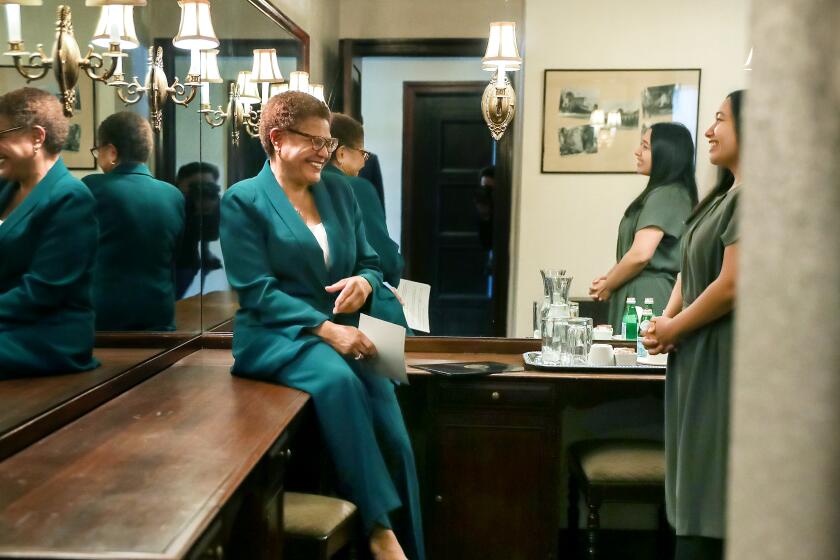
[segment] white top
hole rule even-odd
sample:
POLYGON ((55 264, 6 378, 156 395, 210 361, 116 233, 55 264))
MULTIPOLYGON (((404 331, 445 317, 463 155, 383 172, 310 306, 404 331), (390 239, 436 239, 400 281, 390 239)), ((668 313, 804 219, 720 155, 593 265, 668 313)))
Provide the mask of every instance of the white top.
POLYGON ((323 222, 315 225, 307 225, 323 251, 325 265, 329 266, 330 258, 330 252, 327 234, 323 222))

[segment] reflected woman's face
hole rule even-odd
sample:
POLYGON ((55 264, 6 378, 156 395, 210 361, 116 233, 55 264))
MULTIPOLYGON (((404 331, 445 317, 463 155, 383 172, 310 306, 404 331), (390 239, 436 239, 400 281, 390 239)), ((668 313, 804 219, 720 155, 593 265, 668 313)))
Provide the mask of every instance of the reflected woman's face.
POLYGON ((275 158, 278 156, 287 175, 304 184, 310 185, 318 182, 321 177, 321 171, 330 159, 330 153, 325 146, 318 150, 314 148, 312 136, 324 138, 331 138, 329 122, 325 119, 311 116, 292 127, 296 132, 289 130, 284 131, 277 135, 275 158))
POLYGON ((357 176, 366 163, 366 152, 361 143, 359 145, 349 146, 340 146, 337 151, 336 160, 343 171, 348 175, 353 176, 357 176))
POLYGON ((35 147, 39 143, 37 131, 24 128, 18 129, 11 120, 4 116, 0 115, 0 178, 10 181, 21 181, 27 176, 33 164, 33 160, 36 152, 35 147))
POLYGON ((739 148, 730 99, 726 98, 715 116, 715 121, 704 134, 709 142, 709 157, 712 164, 730 169, 738 163, 739 155, 739 148))
POLYGON ((636 172, 642 175, 649 176, 652 168, 652 151, 651 146, 652 130, 648 129, 643 135, 639 146, 634 153, 636 160, 636 172))

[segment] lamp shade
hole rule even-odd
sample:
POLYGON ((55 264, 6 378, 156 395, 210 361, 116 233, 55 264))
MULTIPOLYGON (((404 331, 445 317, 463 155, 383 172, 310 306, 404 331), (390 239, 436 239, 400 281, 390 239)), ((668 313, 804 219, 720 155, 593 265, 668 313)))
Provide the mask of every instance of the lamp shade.
POLYGON ((119 5, 107 5, 102 7, 101 14, 91 42, 98 47, 107 48, 114 38, 118 38, 121 50, 128 50, 137 48, 139 44, 134 24, 133 6, 119 5))
POLYGON ((240 101, 244 103, 259 103, 260 97, 257 84, 251 80, 251 71, 239 71, 237 78, 237 89, 240 101))
POLYGON ((283 81, 283 77, 279 68, 276 53, 276 49, 255 49, 253 52, 253 65, 251 73, 251 80, 255 83, 279 83, 283 81))
POLYGON ((289 83, 289 90, 310 93, 309 80, 309 73, 302 71, 290 72, 289 83))
POLYGON ((114 5, 133 6, 147 6, 147 0, 86 0, 85 5, 89 7, 116 6, 114 5))
POLYGON ((490 31, 488 43, 486 51, 482 61, 484 70, 495 70, 500 66, 510 70, 520 70, 522 60, 519 54, 516 42, 516 37, 515 22, 495 22, 490 24, 490 31))
POLYGON ((181 19, 178 33, 173 40, 173 45, 177 48, 188 50, 207 50, 217 48, 220 43, 213 28, 210 10, 209 0, 180 0, 181 12, 181 19))
POLYGON ((288 83, 276 83, 270 85, 269 96, 272 97, 281 93, 288 92, 290 88, 288 83))
POLYGON ((325 89, 323 84, 312 83, 310 87, 310 91, 311 95, 323 102, 325 102, 325 89))
POLYGON ((215 49, 211 50, 204 50, 200 51, 200 60, 199 73, 200 77, 199 81, 203 83, 223 83, 224 79, 221 77, 218 65, 217 56, 220 51, 215 49))
POLYGON ((616 111, 612 111, 607 114, 607 118, 606 122, 608 127, 617 127, 621 126, 622 122, 622 116, 620 112, 616 111))
POLYGON ((606 116, 604 110, 598 109, 596 104, 596 108, 591 112, 590 117, 590 125, 595 126, 601 127, 605 125, 606 121, 606 116))

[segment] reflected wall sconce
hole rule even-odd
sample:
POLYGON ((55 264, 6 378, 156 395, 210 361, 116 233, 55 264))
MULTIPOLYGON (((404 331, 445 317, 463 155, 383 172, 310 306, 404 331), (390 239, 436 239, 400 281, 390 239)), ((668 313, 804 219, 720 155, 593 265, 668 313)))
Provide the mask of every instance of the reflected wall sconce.
POLYGON ((201 84, 198 75, 188 75, 185 83, 181 84, 176 76, 171 86, 164 71, 162 58, 163 52, 162 47, 149 47, 148 68, 144 84, 139 83, 136 75, 130 83, 123 81, 112 81, 107 84, 117 89, 117 96, 127 105, 136 104, 145 96, 148 102, 151 123, 154 130, 160 132, 162 125, 162 113, 165 102, 170 99, 177 105, 188 106, 193 100, 201 84))
POLYGON ((514 22, 495 22, 490 24, 490 31, 486 53, 482 60, 482 69, 495 72, 483 94, 481 105, 483 117, 489 128, 492 136, 496 141, 500 140, 507 128, 514 118, 516 99, 515 92, 506 75, 506 70, 516 71, 521 68, 522 60, 518 52, 514 22))
POLYGON ((135 48, 139 43, 134 32, 133 6, 146 6, 146 0, 86 0, 86 6, 98 6, 103 8, 92 42, 109 50, 103 54, 95 53, 91 45, 83 58, 73 32, 71 8, 63 4, 57 8, 56 37, 50 57, 44 50, 42 44, 38 44, 36 52, 29 52, 25 50, 21 26, 21 6, 42 6, 42 0, 0 0, 0 5, 4 5, 8 31, 9 51, 4 54, 13 58, 16 71, 29 82, 43 79, 52 69, 59 86, 64 113, 69 117, 73 116, 76 99, 75 87, 83 70, 94 81, 106 82, 120 70, 124 49, 135 48), (110 59, 107 70, 105 59, 110 59))

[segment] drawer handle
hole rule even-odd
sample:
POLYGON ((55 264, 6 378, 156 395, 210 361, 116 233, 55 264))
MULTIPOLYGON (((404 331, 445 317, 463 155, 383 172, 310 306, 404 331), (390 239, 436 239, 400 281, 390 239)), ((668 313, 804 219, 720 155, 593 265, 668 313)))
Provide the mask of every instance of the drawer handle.
POLYGON ((443 501, 443 499, 442 495, 436 495, 435 498, 435 502, 440 503, 444 502, 443 501))
POLYGON ((501 394, 497 391, 493 391, 491 394, 491 398, 493 401, 497 401, 500 400, 501 396, 501 394))

